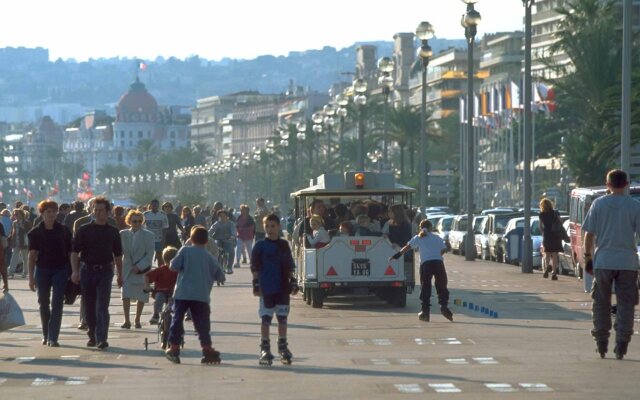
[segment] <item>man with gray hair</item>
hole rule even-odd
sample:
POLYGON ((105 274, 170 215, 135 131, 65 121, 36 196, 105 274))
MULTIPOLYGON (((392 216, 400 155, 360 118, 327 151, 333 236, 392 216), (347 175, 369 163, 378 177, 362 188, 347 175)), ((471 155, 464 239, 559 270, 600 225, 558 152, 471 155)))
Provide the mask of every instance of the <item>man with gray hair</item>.
POLYGON ((625 171, 615 169, 607 173, 606 184, 611 194, 595 199, 581 228, 586 232, 584 239, 584 255, 586 272, 594 275, 594 282, 591 293, 593 301, 592 306, 593 328, 591 332, 597 344, 597 351, 603 359, 608 351, 608 341, 612 324, 611 317, 611 303, 612 287, 615 283, 617 306, 615 327, 616 333, 616 343, 614 351, 617 359, 623 359, 633 332, 635 306, 638 304, 638 273, 639 263, 637 251, 637 235, 640 235, 640 203, 626 193, 626 189, 629 183, 625 171))

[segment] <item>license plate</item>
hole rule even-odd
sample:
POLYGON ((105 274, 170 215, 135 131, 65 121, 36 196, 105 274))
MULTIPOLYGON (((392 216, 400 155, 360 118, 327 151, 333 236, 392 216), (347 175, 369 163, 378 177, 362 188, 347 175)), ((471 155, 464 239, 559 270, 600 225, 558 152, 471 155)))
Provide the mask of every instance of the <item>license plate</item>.
POLYGON ((370 276, 370 263, 368 259, 358 259, 352 260, 351 269, 351 276, 370 276))

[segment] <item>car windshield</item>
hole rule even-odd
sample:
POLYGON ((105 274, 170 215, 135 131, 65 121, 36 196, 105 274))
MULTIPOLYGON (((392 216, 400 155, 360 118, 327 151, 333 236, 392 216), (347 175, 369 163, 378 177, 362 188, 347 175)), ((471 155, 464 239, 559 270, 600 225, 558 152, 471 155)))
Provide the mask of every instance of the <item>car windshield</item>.
POLYGON ((540 231, 539 226, 539 222, 538 220, 534 220, 533 222, 532 220, 531 231, 531 235, 537 236, 541 236, 542 234, 540 231))
POLYGON ((495 232, 498 233, 504 234, 505 232, 506 225, 507 225, 509 220, 507 219, 502 219, 496 218, 495 221, 495 232))
POLYGON ((452 221, 453 223, 453 218, 445 218, 440 222, 442 222, 442 226, 441 231, 448 231, 451 229, 452 221))
POLYGON ((458 221, 458 226, 457 230, 460 231, 466 231, 467 229, 467 221, 466 219, 462 219, 458 221))

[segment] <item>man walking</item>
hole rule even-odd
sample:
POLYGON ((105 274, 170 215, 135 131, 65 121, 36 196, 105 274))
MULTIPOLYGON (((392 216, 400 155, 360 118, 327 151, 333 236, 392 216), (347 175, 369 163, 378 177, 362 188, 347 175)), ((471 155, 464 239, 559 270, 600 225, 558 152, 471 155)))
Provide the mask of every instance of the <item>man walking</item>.
POLYGON ((86 346, 104 349, 108 347, 109 307, 115 263, 118 287, 122 287, 122 246, 119 231, 114 227, 108 224, 108 214, 112 204, 104 197, 96 197, 93 203, 93 212, 94 220, 78 229, 73 238, 71 258, 72 270, 72 281, 81 285, 82 295, 85 302, 86 324, 87 322, 89 340, 86 346))
POLYGON ((157 260, 157 266, 163 265, 162 254, 166 240, 166 234, 169 227, 168 219, 165 213, 159 210, 159 202, 157 199, 153 199, 149 205, 149 210, 144 212, 145 226, 146 229, 154 233, 155 237, 155 260, 157 260))
POLYGON ((634 315, 635 307, 638 303, 638 270, 639 266, 636 243, 636 235, 640 235, 640 203, 625 193, 628 183, 627 174, 621 170, 612 170, 607 174, 606 185, 611 193, 595 200, 592 205, 581 228, 586 232, 584 240, 584 254, 586 271, 594 275, 594 282, 592 290, 592 314, 594 327, 592 333, 597 345, 597 351, 603 359, 608 350, 608 343, 611 327, 611 305, 612 285, 615 284, 617 307, 615 327, 616 333, 616 344, 614 350, 617 359, 623 359, 633 332, 634 315))

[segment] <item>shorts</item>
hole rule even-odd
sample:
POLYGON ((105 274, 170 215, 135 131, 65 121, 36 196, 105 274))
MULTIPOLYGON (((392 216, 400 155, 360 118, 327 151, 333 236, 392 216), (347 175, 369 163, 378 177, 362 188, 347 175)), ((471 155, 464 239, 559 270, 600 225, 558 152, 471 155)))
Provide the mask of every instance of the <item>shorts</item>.
POLYGON ((278 293, 274 294, 265 294, 260 297, 259 313, 259 317, 265 317, 263 316, 271 317, 275 314, 277 316, 288 316, 290 308, 290 300, 289 293, 278 293))

